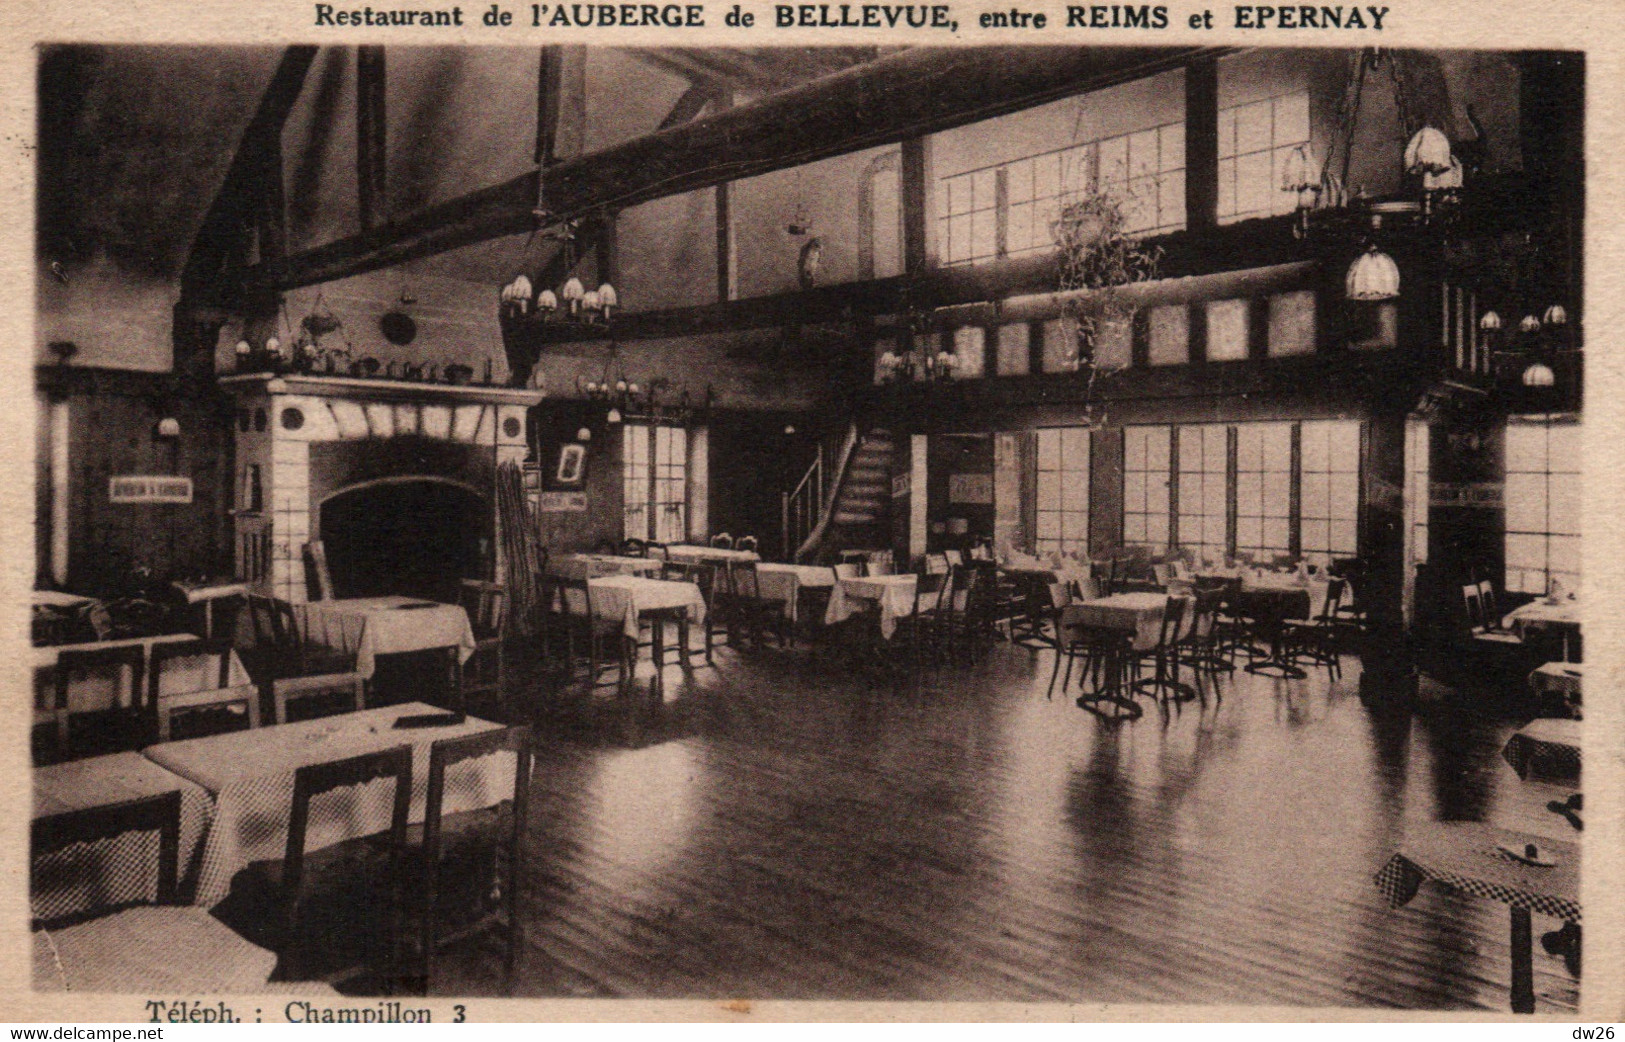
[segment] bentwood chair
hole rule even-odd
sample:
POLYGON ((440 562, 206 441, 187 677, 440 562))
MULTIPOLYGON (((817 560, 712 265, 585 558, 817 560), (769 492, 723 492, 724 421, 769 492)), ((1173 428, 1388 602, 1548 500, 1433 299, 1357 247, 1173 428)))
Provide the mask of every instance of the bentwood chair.
POLYGON ((1341 671, 1337 640, 1339 625, 1338 613, 1345 592, 1346 580, 1338 578, 1328 582, 1325 601, 1318 613, 1308 620, 1289 619, 1284 621, 1284 638, 1288 658, 1295 663, 1308 663, 1326 666, 1332 679, 1340 679, 1341 671))
POLYGON ((434 980, 437 954, 442 948, 498 929, 506 937, 503 949, 506 983, 510 992, 523 940, 523 923, 519 914, 519 880, 525 862, 524 849, 532 759, 531 734, 527 727, 510 727, 435 742, 431 747, 424 823, 409 828, 405 879, 409 911, 417 918, 416 946, 425 992, 434 980), (446 813, 447 774, 462 765, 507 752, 515 759, 512 797, 496 806, 457 813, 446 813))
POLYGON ((1152 677, 1136 680, 1132 686, 1134 692, 1152 695, 1161 702, 1190 700, 1198 697, 1196 690, 1179 679, 1181 641, 1185 634, 1186 615, 1193 598, 1182 596, 1171 596, 1167 598, 1156 643, 1148 647, 1135 646, 1137 663, 1151 664, 1153 670, 1152 677))

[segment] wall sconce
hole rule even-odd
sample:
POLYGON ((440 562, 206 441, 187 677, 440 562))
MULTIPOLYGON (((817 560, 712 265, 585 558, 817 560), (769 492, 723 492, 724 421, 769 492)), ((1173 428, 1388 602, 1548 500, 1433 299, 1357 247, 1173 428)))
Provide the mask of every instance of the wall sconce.
POLYGON ((155 438, 167 441, 177 439, 181 433, 181 428, 178 420, 173 417, 164 417, 159 420, 155 426, 154 433, 155 438))

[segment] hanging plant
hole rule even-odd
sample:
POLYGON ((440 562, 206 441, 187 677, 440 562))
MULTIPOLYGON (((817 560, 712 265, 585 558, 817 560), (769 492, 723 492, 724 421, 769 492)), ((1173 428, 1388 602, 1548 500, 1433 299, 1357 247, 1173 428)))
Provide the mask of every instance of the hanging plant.
POLYGON ((1076 325, 1075 370, 1089 370, 1091 387, 1102 369, 1094 355, 1100 333, 1109 325, 1129 320, 1135 309, 1118 291, 1124 286, 1155 279, 1162 252, 1160 247, 1146 248, 1138 237, 1127 231, 1127 209, 1136 199, 1131 190, 1111 188, 1090 188, 1064 204, 1051 229, 1059 251, 1060 289, 1064 292, 1084 291, 1084 295, 1068 297, 1063 306, 1065 316, 1076 325))

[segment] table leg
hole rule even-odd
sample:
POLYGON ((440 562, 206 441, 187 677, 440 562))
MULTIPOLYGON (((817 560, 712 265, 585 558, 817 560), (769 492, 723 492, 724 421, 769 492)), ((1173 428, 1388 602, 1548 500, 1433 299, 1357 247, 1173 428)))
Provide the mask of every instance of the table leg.
POLYGON ((212 608, 213 604, 213 599, 205 599, 204 602, 203 620, 204 638, 212 640, 214 635, 212 618, 213 618, 212 608))
POLYGON ((664 621, 663 616, 657 613, 651 617, 651 656, 653 661, 654 673, 651 690, 652 695, 658 700, 662 697, 663 683, 664 645, 663 647, 664 621))
POLYGON ((1511 906, 1511 958, 1512 962, 1511 1007, 1514 1013, 1529 1014, 1535 1012, 1535 1001, 1532 982, 1532 932, 1530 911, 1526 908, 1511 906))

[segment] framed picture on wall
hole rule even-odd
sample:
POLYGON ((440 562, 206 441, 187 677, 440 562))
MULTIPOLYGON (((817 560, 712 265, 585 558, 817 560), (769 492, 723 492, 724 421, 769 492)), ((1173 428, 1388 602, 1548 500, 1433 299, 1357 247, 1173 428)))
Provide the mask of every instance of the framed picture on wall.
POLYGON ((550 490, 579 490, 584 487, 587 467, 586 446, 578 442, 567 442, 560 444, 550 466, 544 472, 545 486, 550 490))

